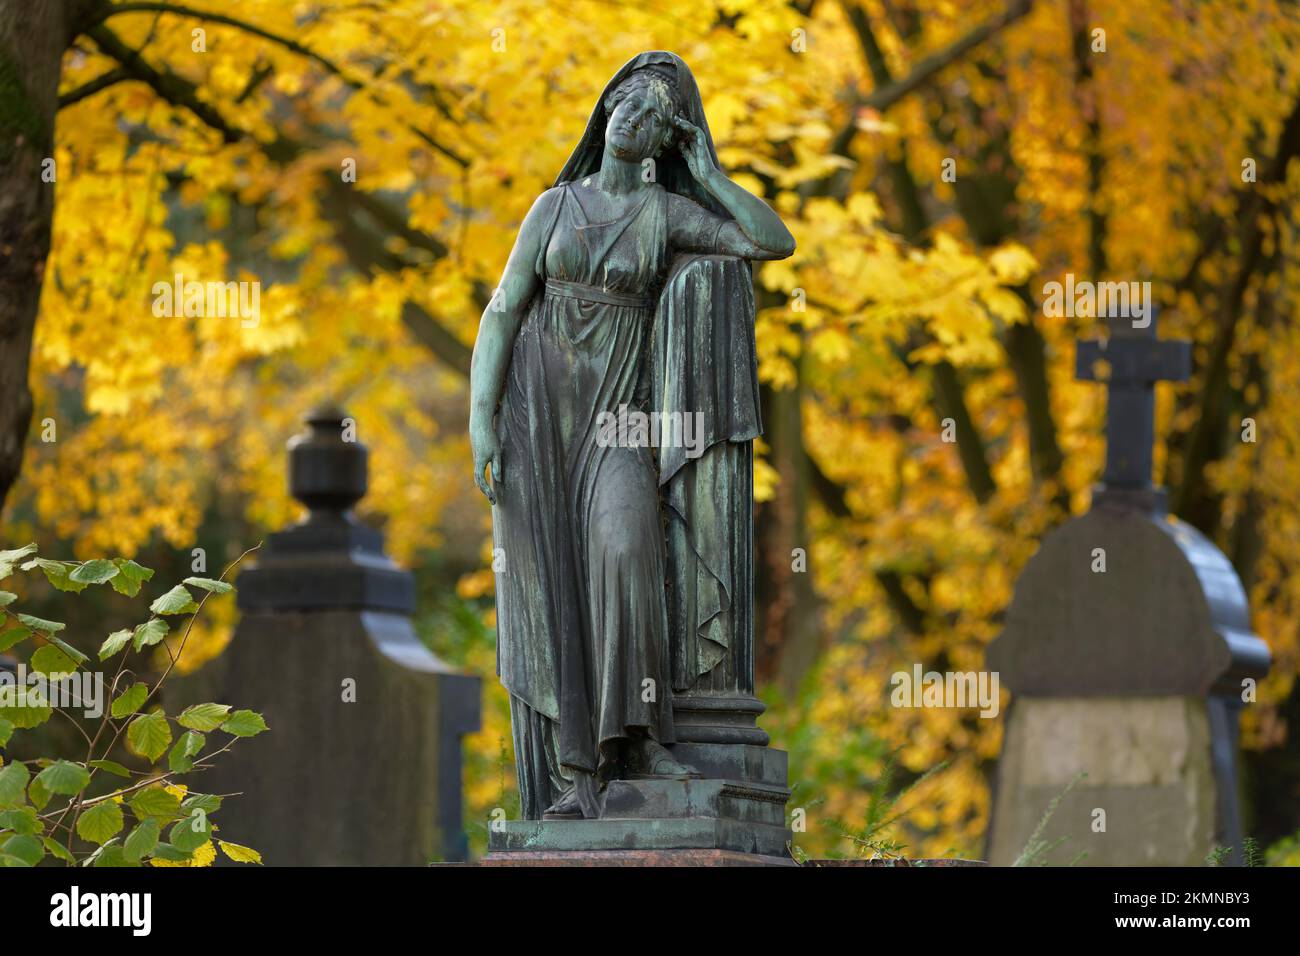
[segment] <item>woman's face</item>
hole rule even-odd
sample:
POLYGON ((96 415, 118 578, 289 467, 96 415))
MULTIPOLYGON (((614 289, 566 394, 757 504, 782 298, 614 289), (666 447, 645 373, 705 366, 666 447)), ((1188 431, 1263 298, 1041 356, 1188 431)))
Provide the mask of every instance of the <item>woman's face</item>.
POLYGON ((670 120, 662 100, 648 84, 638 83, 620 100, 609 117, 606 132, 606 141, 616 157, 625 160, 638 162, 657 153, 671 130, 670 120))

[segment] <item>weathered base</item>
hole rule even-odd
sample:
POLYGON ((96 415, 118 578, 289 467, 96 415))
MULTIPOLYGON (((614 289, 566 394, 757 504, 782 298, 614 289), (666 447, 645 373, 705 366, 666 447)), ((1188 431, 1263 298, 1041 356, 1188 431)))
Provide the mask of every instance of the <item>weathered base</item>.
POLYGON ((1049 847, 1038 862, 1056 866, 1067 865, 1080 855, 1087 866, 1199 866, 1216 844, 1216 809, 1213 751, 1226 741, 1216 741, 1204 698, 1137 695, 1089 698, 1017 698, 1008 712, 987 854, 995 867, 1013 864, 1054 800, 1060 803, 1040 835, 1049 847), (1098 808, 1106 808, 1106 826, 1099 830, 1092 825, 1098 808))
POLYGON ((785 822, 785 805, 789 797, 785 752, 750 744, 689 743, 673 746, 674 756, 698 768, 705 777, 687 780, 659 778, 612 781, 605 794, 604 814, 599 820, 505 821, 490 830, 488 863, 495 865, 519 864, 562 865, 569 858, 577 865, 712 865, 740 865, 742 856, 752 856, 760 866, 776 861, 791 863, 789 847, 792 835, 785 822), (625 862, 612 862, 611 854, 630 854, 625 862))

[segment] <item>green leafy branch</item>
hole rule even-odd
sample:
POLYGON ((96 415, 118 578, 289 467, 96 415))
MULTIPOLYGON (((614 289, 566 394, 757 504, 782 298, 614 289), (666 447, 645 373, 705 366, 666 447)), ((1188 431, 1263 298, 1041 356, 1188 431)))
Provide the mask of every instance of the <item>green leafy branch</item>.
MULTIPOLYGON (((177 663, 202 608, 213 595, 231 594, 235 589, 225 579, 252 549, 231 563, 218 579, 189 577, 150 603, 150 618, 136 627, 111 633, 97 651, 101 665, 117 657, 117 670, 108 686, 111 703, 91 736, 70 714, 47 699, 38 688, 0 685, 0 747, 5 747, 18 730, 32 730, 62 712, 85 738, 88 747, 82 761, 62 759, 0 760, 0 866, 34 866, 49 857, 71 865, 115 866, 162 865, 206 865, 214 860, 217 847, 234 862, 262 862, 256 850, 213 838, 212 814, 220 809, 224 795, 191 793, 182 776, 208 768, 239 739, 254 736, 268 729, 261 714, 216 703, 196 704, 171 717, 155 699, 177 663), (151 687, 127 669, 127 648, 139 652, 164 642, 170 631, 169 617, 191 615, 176 650, 163 643, 170 662, 151 687), (97 797, 86 792, 100 772, 129 781, 97 797), (110 758, 124 738, 127 751, 146 763, 147 770, 132 769, 110 758), (228 734, 225 744, 207 751, 210 733, 228 734), (127 833, 127 809, 136 822, 127 833), (197 603, 190 587, 203 592, 197 603)), ((85 669, 90 657, 57 635, 66 625, 13 610, 18 594, 0 589, 0 653, 33 641, 28 668, 48 681, 102 676, 85 669)), ((0 551, 0 582, 19 571, 40 571, 54 588, 73 594, 104 583, 127 597, 136 597, 155 572, 123 558, 76 562, 38 557, 35 543, 16 550, 0 551)))

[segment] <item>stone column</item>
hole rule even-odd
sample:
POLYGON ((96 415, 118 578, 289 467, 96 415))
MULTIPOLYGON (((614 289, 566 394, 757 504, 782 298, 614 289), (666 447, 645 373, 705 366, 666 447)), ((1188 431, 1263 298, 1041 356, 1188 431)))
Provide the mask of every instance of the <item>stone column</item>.
POLYGON ((289 441, 290 491, 309 509, 303 521, 271 536, 255 562, 238 576, 238 603, 243 615, 229 648, 185 685, 184 693, 263 712, 271 731, 239 744, 204 777, 213 792, 240 792, 222 808, 223 836, 259 849, 268 865, 422 865, 434 860, 464 860, 467 850, 462 818, 460 737, 479 728, 480 680, 457 672, 435 657, 415 635, 410 618, 415 606, 414 578, 384 555, 381 533, 356 521, 350 510, 367 492, 367 448, 350 437, 356 426, 340 410, 325 408, 308 415, 306 432, 289 441))

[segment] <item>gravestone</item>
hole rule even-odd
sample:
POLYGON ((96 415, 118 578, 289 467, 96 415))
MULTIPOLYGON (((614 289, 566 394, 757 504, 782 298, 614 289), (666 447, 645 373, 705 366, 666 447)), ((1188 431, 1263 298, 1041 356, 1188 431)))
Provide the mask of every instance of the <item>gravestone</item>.
POLYGON ((1100 378, 1100 362, 1109 365, 1106 471, 1088 513, 1051 532, 1019 577, 1002 635, 989 646, 987 664, 1012 691, 995 791, 987 854, 994 865, 1011 865, 1024 850, 1054 799, 1060 801, 1040 835, 1052 847, 1042 859, 1057 865, 1081 858, 1086 865, 1200 865, 1216 846, 1231 847, 1239 860, 1242 828, 1237 792, 1238 715, 1253 681, 1268 671, 1269 651, 1251 631, 1245 592, 1229 560, 1201 532, 1168 514, 1165 492, 1151 483, 1155 382, 1186 379, 1190 371, 1190 345, 1156 338, 1154 317, 1144 331, 1115 325, 1108 340, 1079 343, 1077 377, 1100 378))
POLYGON ((367 449, 349 436, 354 425, 341 411, 325 408, 310 414, 306 433, 289 441, 290 488, 309 511, 300 523, 271 536, 254 565, 244 569, 236 582, 242 618, 228 648, 184 684, 186 700, 210 699, 263 713, 271 731, 241 742, 204 774, 203 787, 217 793, 240 793, 221 808, 226 838, 258 849, 268 865, 423 865, 435 860, 462 860, 468 851, 462 822, 461 737, 479 728, 480 682, 441 663, 418 639, 410 622, 415 602, 413 577, 384 555, 381 533, 358 522, 350 511, 367 489, 367 449))

